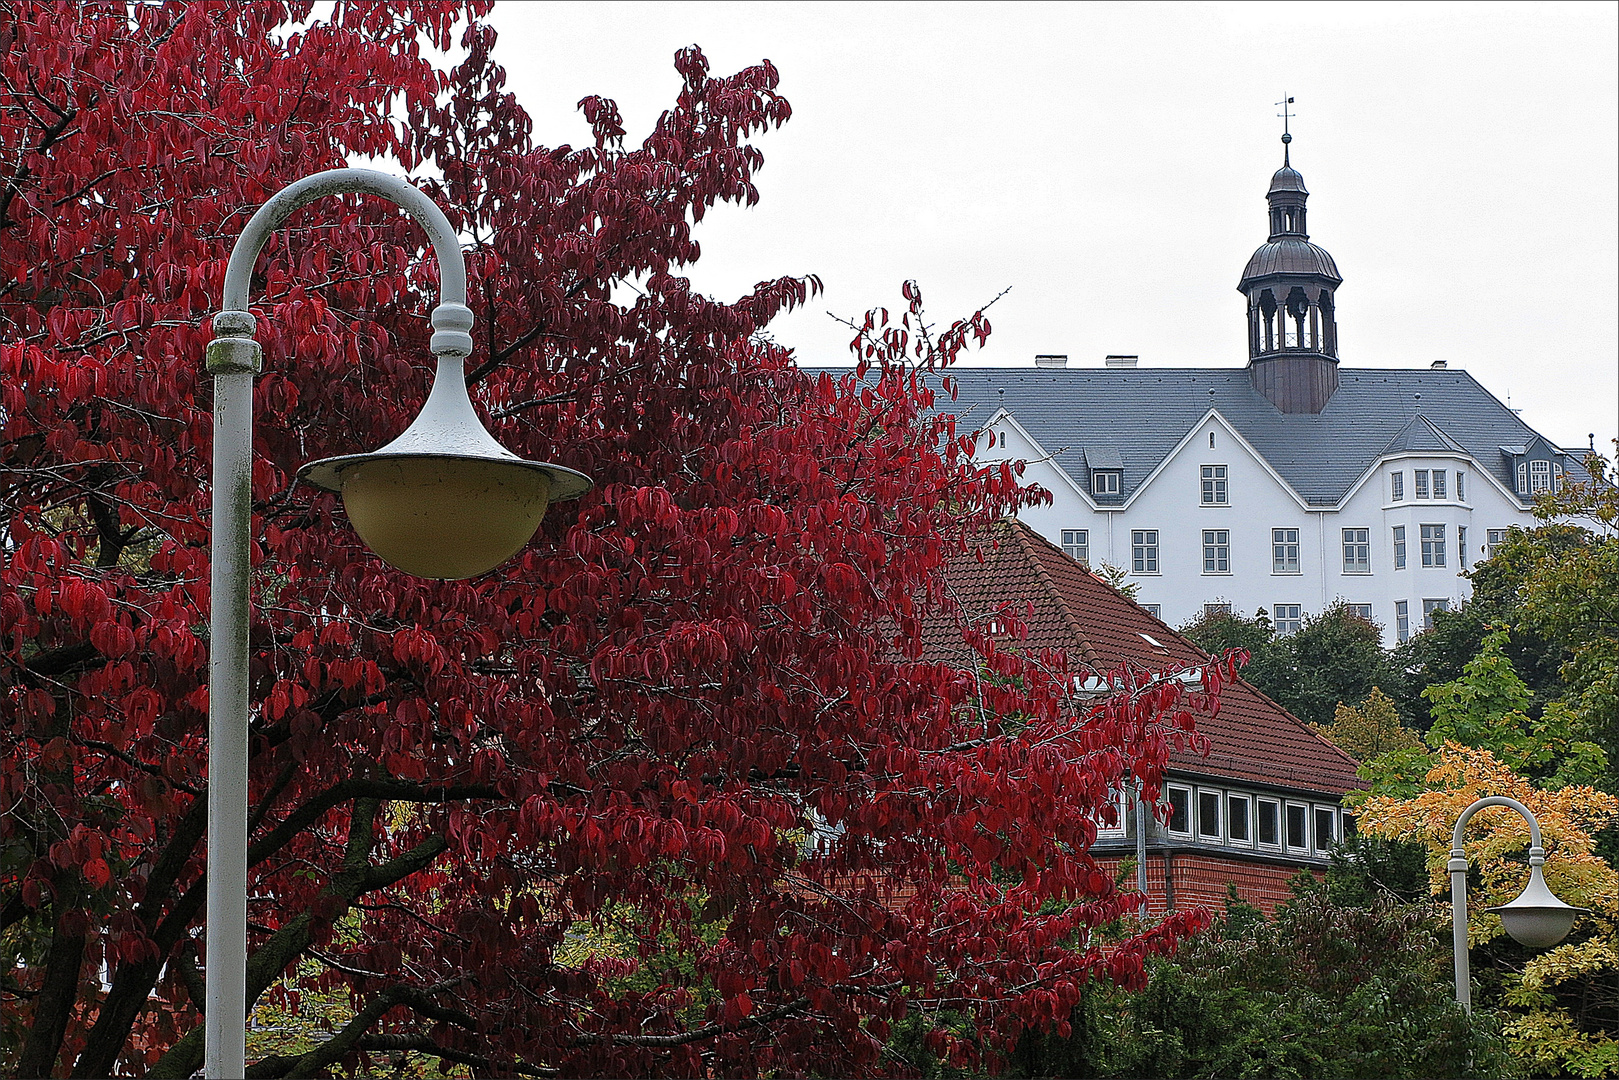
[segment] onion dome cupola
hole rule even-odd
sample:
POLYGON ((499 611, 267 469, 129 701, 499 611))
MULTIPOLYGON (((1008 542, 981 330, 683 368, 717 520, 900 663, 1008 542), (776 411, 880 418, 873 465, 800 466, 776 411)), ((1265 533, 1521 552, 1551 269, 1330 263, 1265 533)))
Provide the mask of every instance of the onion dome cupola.
POLYGON ((1248 261, 1238 287, 1248 300, 1249 369, 1256 389, 1284 413, 1320 413, 1338 386, 1338 352, 1334 294, 1342 279, 1329 252, 1309 241, 1306 226, 1307 191, 1301 174, 1290 165, 1290 134, 1283 132, 1284 164, 1273 176, 1268 193, 1270 236, 1248 261))

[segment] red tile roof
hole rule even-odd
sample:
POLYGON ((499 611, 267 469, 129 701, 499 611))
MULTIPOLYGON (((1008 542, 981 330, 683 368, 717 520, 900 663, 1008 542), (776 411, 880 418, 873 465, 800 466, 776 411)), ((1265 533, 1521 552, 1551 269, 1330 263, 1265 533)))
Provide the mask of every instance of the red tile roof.
MULTIPOLYGON (((1082 660, 1102 675, 1126 663, 1151 668, 1201 664, 1208 655, 1022 523, 1011 519, 996 524, 947 569, 947 580, 964 611, 977 625, 1009 601, 1027 626, 1028 638, 1014 643, 1018 649, 1066 649, 1073 668, 1082 660)), ((1287 789, 1338 796, 1358 786, 1355 761, 1258 690, 1241 679, 1223 688, 1218 716, 1198 715, 1198 728, 1212 743, 1207 758, 1186 750, 1171 753, 1171 771, 1287 789)), ((972 655, 953 627, 942 620, 929 620, 926 651, 932 658, 970 664, 972 655)))

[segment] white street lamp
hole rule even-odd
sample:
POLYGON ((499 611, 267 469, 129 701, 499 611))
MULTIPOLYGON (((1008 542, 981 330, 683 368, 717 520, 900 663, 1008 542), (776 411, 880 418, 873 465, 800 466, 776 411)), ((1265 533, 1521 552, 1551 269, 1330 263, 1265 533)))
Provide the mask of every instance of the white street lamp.
POLYGON ((249 587, 252 453, 252 382, 263 361, 247 302, 251 271, 270 234, 293 212, 327 194, 370 193, 395 202, 427 230, 440 268, 440 302, 432 314, 431 350, 439 360, 434 385, 420 415, 400 437, 376 452, 323 459, 303 467, 297 476, 341 495, 351 520, 364 541, 385 561, 409 574, 436 579, 462 579, 486 572, 513 556, 532 536, 549 503, 579 497, 592 482, 574 469, 517 458, 497 442, 475 416, 464 381, 464 359, 472 350, 464 261, 454 230, 441 210, 415 187, 393 176, 365 169, 337 169, 309 176, 284 188, 258 210, 241 233, 227 265, 221 310, 212 320, 216 338, 207 346, 206 367, 215 378, 209 700, 209 755, 206 942, 205 1075, 210 1078, 241 1078, 245 1061, 249 587))
POLYGON ((1451 854, 1447 866, 1451 876, 1456 997, 1459 1004, 1470 1013, 1472 1008, 1467 928, 1466 879, 1468 864, 1463 845, 1463 830, 1477 810, 1493 806, 1511 807, 1526 820, 1531 830, 1531 846, 1529 850, 1530 880, 1519 897, 1507 904, 1484 909, 1487 913, 1499 914, 1508 933, 1522 944, 1539 949, 1555 945, 1569 933, 1578 915, 1590 909, 1565 904, 1552 894, 1544 880, 1542 868, 1545 858, 1538 821, 1528 808, 1516 800, 1501 795, 1478 799, 1463 811, 1455 827, 1451 854))

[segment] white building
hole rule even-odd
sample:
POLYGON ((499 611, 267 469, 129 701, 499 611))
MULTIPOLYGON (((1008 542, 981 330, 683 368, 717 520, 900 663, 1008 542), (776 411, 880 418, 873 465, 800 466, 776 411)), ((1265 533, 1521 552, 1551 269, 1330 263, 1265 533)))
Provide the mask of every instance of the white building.
POLYGON ((971 427, 988 429, 979 452, 984 461, 1025 461, 1025 478, 1052 492, 1053 502, 1020 515, 1031 527, 1081 560, 1127 569, 1144 606, 1170 624, 1181 625, 1216 604, 1248 616, 1263 609, 1283 632, 1340 599, 1383 626, 1386 645, 1422 630, 1431 612, 1468 596, 1469 584, 1459 573, 1484 558, 1511 525, 1532 526, 1531 498, 1569 476, 1586 477, 1578 458, 1541 437, 1465 372, 1439 364, 1414 370, 1340 369, 1333 293, 1342 280, 1329 253, 1307 241, 1303 177, 1285 160, 1269 187, 1270 238, 1249 261, 1238 289, 1247 297, 1250 362, 1246 368, 1140 368, 1131 357, 1110 357, 1105 368, 1069 369, 1064 357, 1038 357, 1033 369, 954 369, 958 397, 948 406, 971 427))

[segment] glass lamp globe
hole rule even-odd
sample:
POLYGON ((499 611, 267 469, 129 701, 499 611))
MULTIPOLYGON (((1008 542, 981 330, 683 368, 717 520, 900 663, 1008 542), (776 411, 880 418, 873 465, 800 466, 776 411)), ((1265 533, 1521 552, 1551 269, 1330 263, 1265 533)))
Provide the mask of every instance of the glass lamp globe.
POLYGON ((465 384, 462 358, 441 356, 431 392, 418 417, 403 434, 376 452, 327 458, 303 466, 297 475, 322 488, 340 493, 351 522, 365 543, 389 565, 418 577, 449 580, 474 577, 491 570, 516 554, 532 537, 550 503, 579 497, 593 485, 586 475, 561 466, 521 459, 499 444, 475 416, 465 384))
POLYGON ((1529 947, 1544 948, 1557 944, 1569 933, 1578 915, 1587 912, 1586 908, 1566 904, 1553 895, 1544 881, 1541 867, 1536 865, 1531 868, 1530 880, 1519 897, 1507 904, 1484 909, 1501 917, 1503 926, 1514 939, 1529 947))

